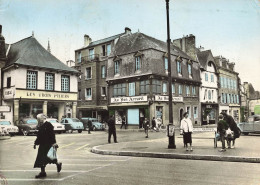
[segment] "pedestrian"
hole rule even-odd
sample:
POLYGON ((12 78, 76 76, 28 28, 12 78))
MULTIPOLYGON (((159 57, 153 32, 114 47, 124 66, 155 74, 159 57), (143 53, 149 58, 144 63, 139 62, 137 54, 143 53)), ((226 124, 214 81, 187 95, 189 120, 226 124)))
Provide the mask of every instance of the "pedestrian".
POLYGON ((229 127, 234 134, 234 137, 232 139, 232 147, 230 146, 227 147, 229 148, 235 148, 235 139, 240 137, 240 131, 238 127, 237 126, 237 125, 232 116, 229 115, 225 112, 221 112, 221 113, 224 117, 223 119, 226 121, 229 127))
POLYGON ((192 146, 192 135, 191 137, 193 130, 193 126, 192 122, 188 117, 189 113, 187 112, 186 111, 183 115, 183 119, 181 120, 181 124, 180 129, 184 130, 183 131, 183 135, 184 147, 186 147, 186 151, 188 151, 188 142, 190 145, 190 151, 193 151, 192 146))
POLYGON ((116 132, 115 121, 114 115, 111 115, 110 119, 108 121, 108 127, 109 125, 108 134, 108 143, 111 143, 111 135, 113 135, 114 141, 114 143, 118 143, 117 140, 116 132))
POLYGON ((88 126, 88 134, 91 134, 92 127, 92 123, 90 119, 89 118, 87 122, 88 126))
POLYGON ((143 122, 143 126, 146 136, 147 139, 148 137, 148 130, 150 126, 150 124, 148 118, 145 118, 143 122))
POLYGON ((152 122, 152 129, 155 130, 156 130, 156 124, 155 117, 153 117, 152 122))
POLYGON ((120 128, 121 130, 124 125, 125 129, 126 129, 126 119, 125 114, 122 119, 122 123, 120 128))
POLYGON ((223 115, 219 115, 219 120, 217 126, 217 132, 219 133, 221 142, 222 142, 222 149, 218 151, 222 152, 226 151, 225 146, 225 138, 226 130, 228 129, 228 125, 226 121, 222 119, 224 118, 223 115))
POLYGON ((209 113, 206 118, 207 120, 207 125, 209 125, 210 121, 209 113))
POLYGON ((46 177, 47 175, 45 171, 45 168, 47 164, 52 164, 50 163, 56 164, 57 168, 57 172, 60 172, 62 167, 62 163, 59 163, 57 159, 52 160, 47 157, 47 154, 51 147, 55 147, 57 150, 58 146, 56 143, 56 140, 53 128, 54 128, 52 124, 51 123, 46 121, 46 117, 47 118, 44 114, 38 114, 37 117, 39 125, 39 129, 37 135, 37 137, 34 143, 34 149, 36 149, 36 145, 39 145, 38 152, 35 163, 34 164, 34 168, 41 168, 41 172, 39 174, 35 176, 35 178, 39 178, 46 177))

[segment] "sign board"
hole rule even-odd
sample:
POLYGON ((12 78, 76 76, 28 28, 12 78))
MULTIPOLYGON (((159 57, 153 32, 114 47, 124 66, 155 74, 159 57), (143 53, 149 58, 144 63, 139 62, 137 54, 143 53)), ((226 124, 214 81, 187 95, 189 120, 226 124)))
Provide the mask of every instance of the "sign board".
POLYGON ((9 89, 4 89, 3 91, 3 95, 4 99, 10 99, 14 98, 15 93, 15 89, 13 88, 7 88, 9 89))
POLYGON ((127 102, 125 103, 134 102, 142 102, 147 101, 147 96, 134 96, 132 97, 121 97, 111 98, 111 103, 123 103, 127 102))
MULTIPOLYGON (((155 95, 155 101, 169 101, 169 96, 165 96, 155 95)), ((175 102, 183 102, 183 97, 172 97, 172 101, 175 102)))
POLYGON ((0 106, 0 112, 10 112, 11 110, 10 106, 0 106))
POLYGON ((168 125, 167 126, 167 135, 170 136, 174 136, 174 125, 170 124, 168 125))

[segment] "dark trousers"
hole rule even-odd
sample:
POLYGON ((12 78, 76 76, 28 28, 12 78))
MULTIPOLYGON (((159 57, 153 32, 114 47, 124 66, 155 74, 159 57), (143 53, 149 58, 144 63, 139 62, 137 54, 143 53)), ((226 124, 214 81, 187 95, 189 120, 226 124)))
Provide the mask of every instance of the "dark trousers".
POLYGON ((112 134, 114 138, 114 142, 117 142, 116 131, 116 129, 109 129, 108 137, 108 141, 110 144, 111 140, 111 136, 112 134))
POLYGON ((120 128, 121 130, 123 127, 124 126, 126 130, 126 123, 122 122, 122 124, 120 128))
POLYGON ((225 149, 225 134, 224 133, 220 133, 220 139, 222 143, 222 149, 225 149))

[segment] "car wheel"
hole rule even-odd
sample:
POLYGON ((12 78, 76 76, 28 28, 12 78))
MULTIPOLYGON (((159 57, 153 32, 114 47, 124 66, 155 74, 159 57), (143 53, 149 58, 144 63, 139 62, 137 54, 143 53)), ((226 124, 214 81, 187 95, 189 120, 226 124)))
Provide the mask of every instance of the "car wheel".
POLYGON ((96 131, 96 127, 94 125, 93 127, 93 131, 96 131))
POLYGON ((248 135, 250 133, 246 132, 242 132, 243 135, 248 135))
POLYGON ((29 134, 29 130, 27 128, 26 130, 22 130, 22 132, 24 136, 28 136, 29 134))
POLYGON ((78 130, 78 133, 82 133, 82 130, 78 130))

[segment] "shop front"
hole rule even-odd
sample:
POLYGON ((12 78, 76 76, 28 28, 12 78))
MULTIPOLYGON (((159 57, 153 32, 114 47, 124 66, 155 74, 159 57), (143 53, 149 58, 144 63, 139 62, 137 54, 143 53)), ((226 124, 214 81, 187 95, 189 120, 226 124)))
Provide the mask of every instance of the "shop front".
POLYGON ((211 104, 206 103, 202 103, 201 106, 202 120, 201 118, 202 122, 202 125, 215 124, 217 124, 219 112, 219 108, 218 104, 211 103, 211 104))
POLYGON ((105 122, 107 121, 109 117, 108 115, 108 111, 107 106, 83 106, 85 105, 77 107, 78 111, 78 118, 89 117, 93 118, 97 118, 99 122, 105 122))

